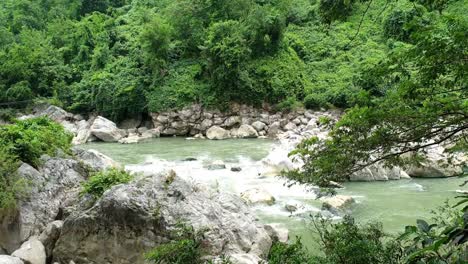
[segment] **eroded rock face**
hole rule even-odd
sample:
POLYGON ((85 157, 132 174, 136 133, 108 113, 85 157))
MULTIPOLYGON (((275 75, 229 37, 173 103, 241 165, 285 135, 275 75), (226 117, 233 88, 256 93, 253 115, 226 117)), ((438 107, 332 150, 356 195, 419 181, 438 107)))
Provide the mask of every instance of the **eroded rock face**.
POLYGON ((54 250, 54 261, 65 263, 73 261, 77 264, 111 263, 132 264, 144 263, 143 254, 158 244, 167 242, 169 230, 173 229, 179 221, 185 221, 196 229, 210 228, 205 235, 204 248, 208 254, 213 256, 243 254, 259 258, 267 255, 272 241, 263 226, 257 223, 245 204, 237 197, 227 194, 214 194, 193 187, 178 177, 169 179, 167 175, 162 174, 142 178, 130 184, 117 186, 106 192, 102 198, 90 209, 78 211, 65 220, 61 235, 54 250))
POLYGON ((19 201, 16 211, 13 211, 5 215, 0 220, 0 247, 5 249, 10 253, 19 248, 19 246, 31 236, 39 235, 49 223, 61 217, 62 211, 67 202, 76 202, 80 188, 80 184, 87 176, 87 172, 80 162, 72 159, 50 158, 45 158, 44 165, 38 170, 27 164, 23 163, 18 170, 19 176, 27 179, 30 183, 28 191, 28 197, 19 201))
POLYGON ((368 167, 362 170, 351 175, 350 178, 351 181, 386 181, 391 180, 408 179, 410 178, 405 171, 398 167, 388 168, 380 164, 376 164, 368 167))
POLYGON ((115 123, 103 117, 99 116, 97 116, 90 128, 91 134, 95 136, 101 140, 107 142, 116 142, 125 136, 125 135, 124 131, 118 128, 117 127, 115 123))

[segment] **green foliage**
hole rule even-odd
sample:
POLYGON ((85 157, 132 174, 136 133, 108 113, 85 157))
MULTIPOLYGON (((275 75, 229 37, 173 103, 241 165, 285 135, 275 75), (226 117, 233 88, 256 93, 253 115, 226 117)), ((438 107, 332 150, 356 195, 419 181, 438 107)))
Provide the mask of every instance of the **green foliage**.
POLYGON ((349 217, 345 217, 342 222, 332 223, 324 219, 315 219, 314 223, 320 238, 321 249, 325 256, 323 257, 316 257, 316 263, 345 264, 357 264, 364 263, 377 264, 386 263, 384 264, 400 263, 401 257, 399 244, 391 241, 387 242, 390 237, 385 234, 382 230, 382 225, 373 223, 361 226, 355 223, 353 219, 349 217))
POLYGON ((410 37, 413 32, 408 24, 412 21, 416 14, 414 13, 416 12, 414 9, 409 11, 399 10, 395 10, 391 13, 388 16, 384 22, 384 35, 388 38, 393 38, 397 40, 402 41, 409 42, 410 37))
POLYGON ((80 194, 89 194, 97 198, 101 197, 105 191, 109 189, 113 186, 120 184, 124 184, 130 182, 134 177, 124 170, 123 169, 111 168, 111 169, 103 171, 98 172, 91 176, 83 185, 83 189, 80 194))
POLYGON ((352 10, 352 5, 355 0, 320 0, 319 8, 319 12, 322 19, 325 23, 329 24, 336 20, 340 20, 344 19, 349 16, 352 10))
POLYGON ((145 258, 152 263, 159 264, 173 263, 174 264, 185 264, 189 263, 198 264, 205 263, 201 258, 203 255, 202 246, 203 234, 208 230, 202 230, 196 231, 192 226, 188 226, 184 224, 179 224, 171 234, 171 241, 159 245, 149 252, 145 254, 145 258))
POLYGON ((45 117, 40 117, 21 121, 17 121, 13 124, 0 127, 0 150, 13 160, 19 160, 37 167, 40 165, 40 159, 41 155, 46 154, 50 156, 55 156, 58 149, 68 154, 70 151, 72 135, 64 130, 62 126, 45 117))
POLYGON ((435 14, 428 14, 434 21, 428 25, 421 25, 412 36, 415 45, 403 45, 396 49, 388 59, 378 64, 372 73, 375 93, 379 93, 383 96, 371 96, 365 105, 350 108, 332 130, 331 139, 322 141, 311 139, 305 141, 291 155, 304 161, 305 165, 302 171, 297 171, 290 174, 290 178, 302 182, 310 182, 326 185, 329 180, 339 181, 346 180, 351 174, 379 161, 385 162, 389 166, 410 164, 415 156, 402 154, 420 152, 426 147, 436 143, 448 141, 456 143, 464 138, 460 132, 467 130, 466 119, 468 109, 465 98, 468 96, 466 86, 466 61, 460 59, 459 54, 467 54, 466 41, 467 24, 465 18, 454 16, 439 16, 435 14))
POLYGON ((9 157, 5 152, 0 152, 0 214, 1 216, 4 212, 15 208, 17 199, 21 197, 26 194, 28 184, 26 180, 22 179, 17 176, 16 171, 18 167, 18 161, 9 157))
POLYGON ((311 264, 317 262, 313 262, 307 251, 303 245, 300 238, 298 237, 295 242, 290 244, 286 243, 278 242, 279 241, 274 242, 270 250, 268 257, 268 263, 273 264, 306 264, 310 263, 311 264))

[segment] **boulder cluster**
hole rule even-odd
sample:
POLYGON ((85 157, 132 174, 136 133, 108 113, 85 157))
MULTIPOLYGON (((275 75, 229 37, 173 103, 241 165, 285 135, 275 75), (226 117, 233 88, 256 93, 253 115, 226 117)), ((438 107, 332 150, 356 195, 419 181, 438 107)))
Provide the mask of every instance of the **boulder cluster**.
POLYGON ((216 259, 222 256, 227 256, 236 264, 254 264, 262 262, 266 257, 274 239, 287 240, 287 231, 275 225, 266 226, 258 222, 248 206, 240 197, 230 194, 219 192, 214 193, 205 188, 201 188, 180 178, 172 171, 148 175, 134 175, 135 179, 129 183, 117 185, 108 190, 99 198, 81 193, 82 183, 88 179, 91 172, 120 166, 110 158, 96 151, 73 148, 73 155, 56 157, 42 156, 43 164, 39 169, 23 163, 18 170, 18 175, 28 180, 30 188, 27 195, 19 200, 16 208, 8 211, 0 211, 0 263, 23 264, 92 264, 113 263, 132 264, 145 263, 144 254, 156 246, 170 241, 174 230, 183 222, 197 230, 205 230, 202 243, 206 259, 216 259))

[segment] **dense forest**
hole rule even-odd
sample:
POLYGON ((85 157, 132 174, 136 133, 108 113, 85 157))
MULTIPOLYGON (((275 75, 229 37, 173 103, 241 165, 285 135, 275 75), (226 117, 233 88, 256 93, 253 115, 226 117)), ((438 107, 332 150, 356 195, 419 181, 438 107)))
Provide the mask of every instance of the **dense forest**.
MULTIPOLYGON (((0 114, 18 110, 23 112, 36 103, 44 102, 62 107, 68 111, 81 114, 96 113, 117 122, 137 114, 181 108, 197 102, 207 108, 224 110, 233 102, 257 106, 268 105, 285 112, 304 107, 308 109, 345 108, 345 114, 330 130, 329 138, 312 137, 303 141, 289 156, 305 164, 302 168, 289 171, 285 176, 293 183, 329 186, 330 181, 344 182, 350 175, 376 163, 384 162, 388 166, 403 166, 418 161, 418 154, 408 158, 409 153, 417 153, 432 145, 450 143, 450 151, 466 151, 468 124, 468 4, 465 0, 86 0, 1 0, 0 5, 0 114)), ((358 224, 348 217, 338 223, 316 218, 313 222, 319 231, 321 256, 311 256, 298 239, 295 243, 275 243, 268 257, 269 263, 465 263, 468 238, 468 199, 465 194, 457 205, 443 209, 432 224, 419 219, 416 226, 408 226, 401 237, 388 236, 379 224, 358 224)), ((18 199, 24 195, 27 184, 14 173, 23 161, 39 168, 42 154, 70 153, 72 136, 60 126, 46 118, 14 121, 0 128, 0 210, 14 208, 18 199)), ((200 237, 191 227, 184 227, 174 240, 147 253, 146 258, 156 263, 186 263, 202 257, 200 237)), ((114 184, 127 183, 132 179, 124 170, 97 173, 85 186, 85 191, 98 197, 114 184)))
MULTIPOLYGON (((133 113, 163 110, 180 107, 193 102, 199 102, 208 107, 222 108, 230 101, 259 105, 264 102, 276 105, 282 111, 302 105, 311 108, 332 106, 342 108, 367 104, 372 96, 382 96, 386 87, 376 88, 377 76, 386 70, 379 66, 391 56, 402 58, 421 38, 418 32, 436 30, 443 34, 450 34, 449 20, 459 23, 458 34, 465 32, 467 5, 462 1, 407 1, 378 0, 368 1, 260 0, 213 1, 99 0, 40 0, 4 0, 0 5, 0 104, 9 107, 23 107, 33 100, 48 100, 75 112, 98 112, 117 121, 133 113)), ((386 83, 397 82, 398 75, 386 83)))

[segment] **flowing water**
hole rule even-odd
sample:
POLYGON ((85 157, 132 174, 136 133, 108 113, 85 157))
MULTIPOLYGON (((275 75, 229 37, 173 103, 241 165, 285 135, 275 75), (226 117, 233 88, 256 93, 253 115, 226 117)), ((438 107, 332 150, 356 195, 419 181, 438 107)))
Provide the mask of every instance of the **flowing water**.
MULTIPOLYGON (((90 143, 83 147, 95 149, 126 165, 127 170, 144 173, 151 173, 173 168, 178 175, 194 183, 203 183, 220 190, 239 194, 244 191, 253 188, 260 188, 266 190, 275 197, 276 202, 274 206, 258 205, 253 207, 261 221, 268 223, 279 223, 290 230, 290 237, 301 235, 305 244, 314 247, 313 242, 314 238, 307 220, 309 215, 320 211, 320 202, 316 201, 314 192, 303 186, 297 186, 287 187, 287 182, 277 177, 261 175, 265 168, 261 160, 271 154, 277 143, 273 141, 255 139, 214 141, 204 140, 187 140, 183 138, 159 138, 144 143, 129 145, 125 145, 114 143, 90 143), (222 170, 209 170, 205 167, 216 160, 223 160, 228 169, 222 170), (286 204, 297 206, 298 210, 292 214, 285 209, 286 204), (231 166, 238 166, 242 168, 242 172, 233 172, 229 170, 231 166)), ((430 219, 430 211, 444 205, 445 201, 456 196, 455 190, 461 189, 460 184, 464 180, 457 178, 449 179, 417 179, 367 183, 357 182, 345 183, 345 189, 338 193, 353 196, 358 203, 352 208, 352 215, 360 222, 378 221, 382 222, 385 230, 392 233, 402 232, 404 225, 413 224, 417 218, 430 219)))

